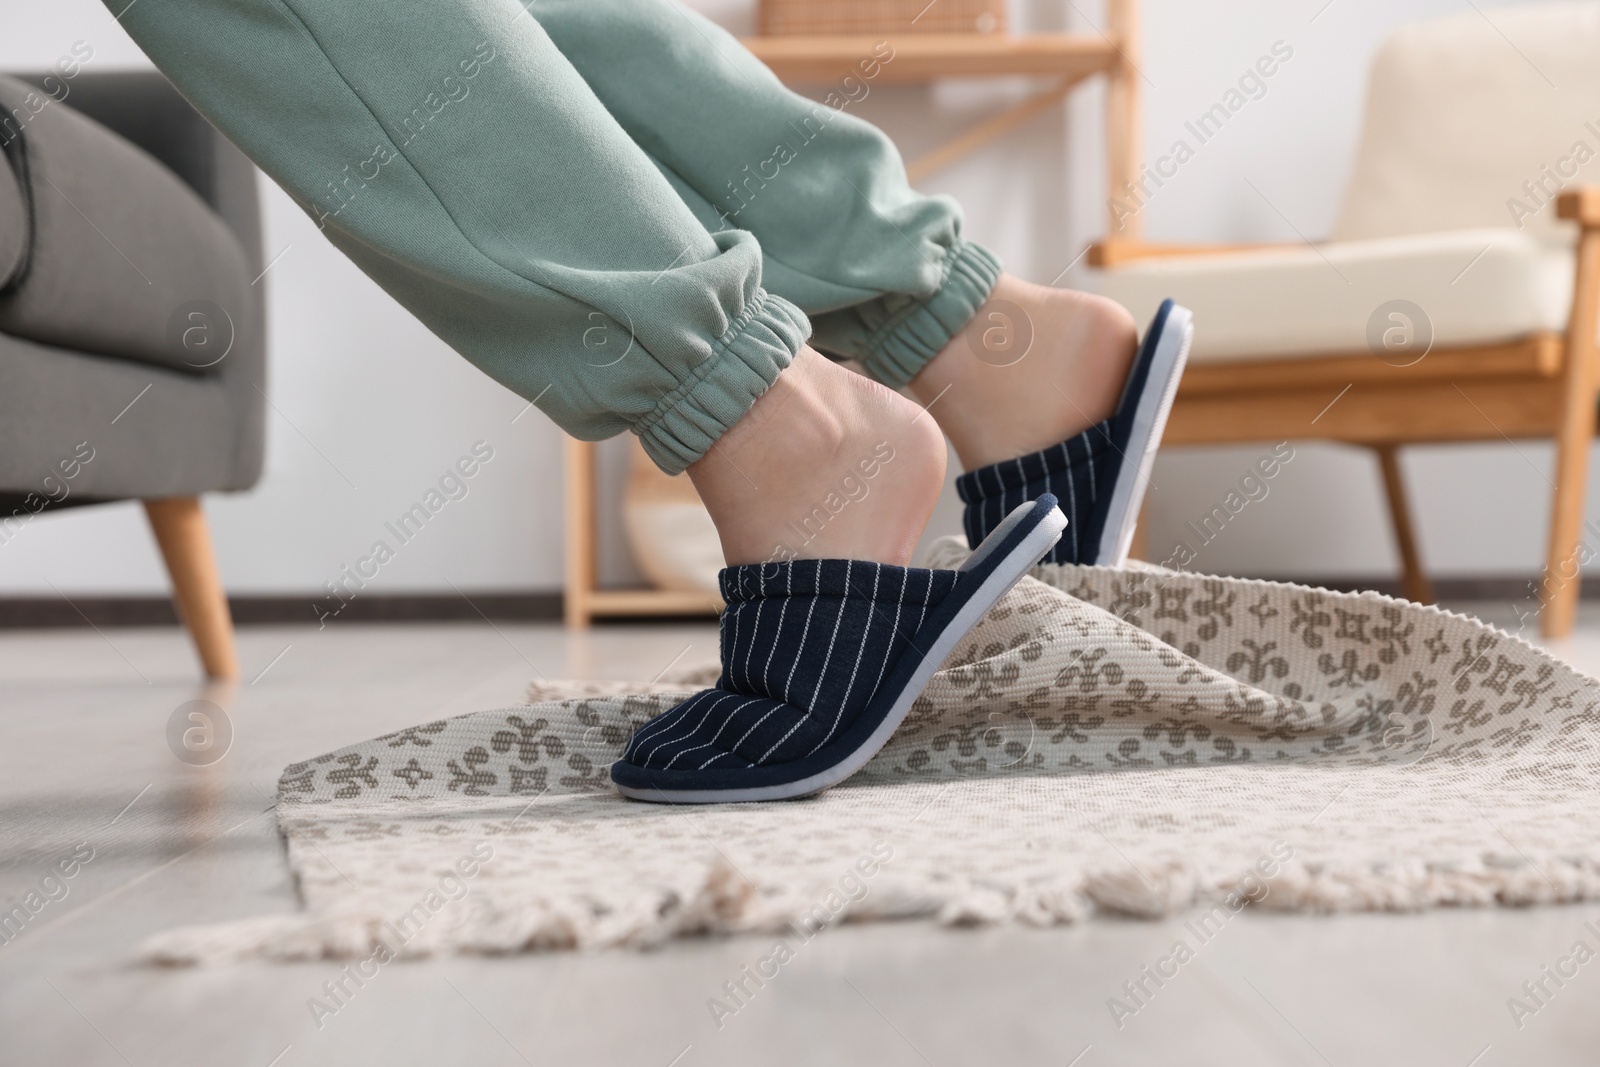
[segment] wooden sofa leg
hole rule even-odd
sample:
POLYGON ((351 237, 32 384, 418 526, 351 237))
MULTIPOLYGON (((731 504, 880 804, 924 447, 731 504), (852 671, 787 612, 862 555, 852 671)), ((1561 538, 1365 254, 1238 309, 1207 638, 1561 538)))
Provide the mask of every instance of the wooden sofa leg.
POLYGON ((214 679, 236 679, 239 673, 231 616, 217 568, 205 516, 196 497, 142 501, 171 579, 178 612, 190 632, 207 677, 214 679))
POLYGON ((1404 592, 1407 598, 1420 604, 1431 604, 1435 602, 1431 584, 1422 566, 1404 483, 1398 460, 1398 448, 1394 445, 1380 445, 1375 447, 1380 463, 1394 534, 1402 563, 1404 592))

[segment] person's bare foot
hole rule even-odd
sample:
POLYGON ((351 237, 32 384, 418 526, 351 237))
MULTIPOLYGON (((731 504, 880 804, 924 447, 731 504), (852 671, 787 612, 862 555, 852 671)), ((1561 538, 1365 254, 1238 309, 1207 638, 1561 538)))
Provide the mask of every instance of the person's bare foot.
POLYGON ((1137 329, 1131 315, 1117 303, 1093 294, 1038 285, 1003 273, 987 301, 973 318, 911 382, 907 390, 927 408, 950 439, 965 468, 969 470, 1048 448, 1109 417, 1114 411, 1136 351, 1137 329))
POLYGON ((877 383, 834 364, 810 348, 803 346, 790 367, 688 472, 718 530, 728 566, 799 557, 856 559, 907 565, 942 489, 945 471, 945 450, 941 428, 913 402, 877 383))

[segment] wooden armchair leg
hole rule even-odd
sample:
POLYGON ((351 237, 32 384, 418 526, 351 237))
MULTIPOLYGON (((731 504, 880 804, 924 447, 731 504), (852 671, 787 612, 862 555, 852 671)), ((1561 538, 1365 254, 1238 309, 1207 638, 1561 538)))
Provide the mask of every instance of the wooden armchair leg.
POLYGON ((1596 337, 1600 308, 1600 189, 1587 188, 1563 192, 1558 199, 1558 216, 1579 222, 1574 288, 1565 345, 1561 409, 1557 439, 1557 461, 1546 569, 1543 579, 1542 632, 1548 639, 1568 636, 1574 626, 1580 591, 1582 556, 1579 543, 1583 528, 1589 450, 1595 434, 1596 412, 1596 337))
POLYGON ((1150 514, 1150 502, 1148 494, 1141 505, 1139 518, 1130 547, 1129 559, 1150 562, 1150 557, 1148 531, 1148 525, 1150 514))
POLYGON ((1407 598, 1417 603, 1428 604, 1435 603, 1431 584, 1422 566, 1402 475, 1398 461, 1398 450, 1396 445, 1380 445, 1375 448, 1379 459, 1395 537, 1402 563, 1404 590, 1407 598))
POLYGON ((145 510, 172 582, 177 609, 191 635, 207 676, 213 679, 236 679, 239 673, 230 612, 217 569, 206 520, 197 497, 144 500, 145 510))
POLYGON ((1582 555, 1580 544, 1584 516, 1589 446, 1593 436, 1592 397, 1589 412, 1567 414, 1573 425, 1564 426, 1558 441, 1550 536, 1542 585, 1542 633, 1547 638, 1567 637, 1574 627, 1580 592, 1582 555))

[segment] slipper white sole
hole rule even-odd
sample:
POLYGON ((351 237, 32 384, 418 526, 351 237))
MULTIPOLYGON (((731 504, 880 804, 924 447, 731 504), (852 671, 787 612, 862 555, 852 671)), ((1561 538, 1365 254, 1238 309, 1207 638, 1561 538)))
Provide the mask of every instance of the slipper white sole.
POLYGON ((1156 455, 1192 345, 1194 329, 1192 312, 1175 303, 1161 320, 1145 388, 1140 392, 1132 417, 1130 434, 1123 448, 1125 464, 1113 487, 1095 558, 1097 565, 1123 567, 1127 562, 1156 455), (1127 470, 1127 458, 1138 456, 1136 468, 1127 470))

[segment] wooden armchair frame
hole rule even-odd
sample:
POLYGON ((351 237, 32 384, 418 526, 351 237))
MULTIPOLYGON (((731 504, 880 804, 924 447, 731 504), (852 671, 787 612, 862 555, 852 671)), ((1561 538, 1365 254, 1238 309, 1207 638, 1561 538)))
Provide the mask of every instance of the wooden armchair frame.
MULTIPOLYGON (((1546 563, 1539 589, 1542 633, 1547 637, 1564 637, 1572 631, 1579 597, 1582 561, 1600 547, 1587 548, 1582 539, 1589 448, 1594 436, 1600 385, 1596 337, 1600 290, 1600 186, 1565 190, 1558 198, 1558 216, 1577 223, 1574 289, 1565 333, 1538 333, 1510 343, 1478 347, 1436 348, 1414 365, 1394 368, 1365 351, 1304 358, 1191 364, 1180 386, 1163 442, 1170 447, 1287 439, 1320 439, 1370 447, 1378 456, 1404 575, 1406 596, 1428 604, 1434 598, 1420 558, 1397 458, 1398 449, 1405 444, 1553 437, 1558 450, 1546 563)), ((1254 250, 1264 246, 1156 246, 1123 236, 1092 248, 1090 263, 1110 269, 1140 259, 1254 250)))

